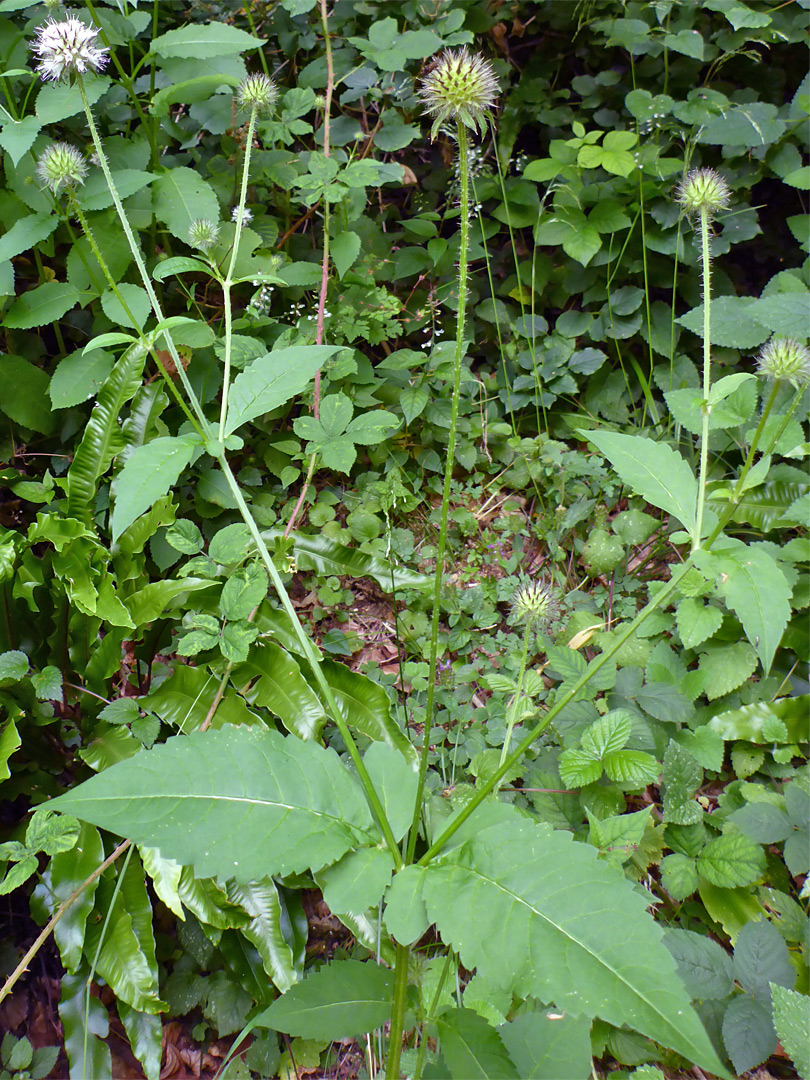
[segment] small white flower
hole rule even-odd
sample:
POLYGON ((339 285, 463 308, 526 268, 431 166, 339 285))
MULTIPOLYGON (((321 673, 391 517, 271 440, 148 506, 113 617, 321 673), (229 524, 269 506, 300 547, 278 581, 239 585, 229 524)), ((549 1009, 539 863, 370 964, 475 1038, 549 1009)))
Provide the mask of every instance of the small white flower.
POLYGON ((219 233, 219 226, 210 220, 202 219, 195 219, 188 228, 188 241, 191 246, 203 251, 208 251, 216 244, 219 233))
MULTIPOLYGON (((246 207, 243 210, 242 219, 243 225, 248 225, 253 219, 252 211, 246 207)), ((234 207, 232 211, 232 221, 237 223, 239 214, 239 207, 234 207)))
POLYGON ((74 16, 60 22, 52 18, 36 29, 36 37, 31 47, 32 52, 40 59, 37 69, 43 80, 59 80, 66 76, 72 77, 89 71, 96 72, 102 69, 108 61, 108 49, 94 47, 99 31, 97 27, 87 25, 74 16))

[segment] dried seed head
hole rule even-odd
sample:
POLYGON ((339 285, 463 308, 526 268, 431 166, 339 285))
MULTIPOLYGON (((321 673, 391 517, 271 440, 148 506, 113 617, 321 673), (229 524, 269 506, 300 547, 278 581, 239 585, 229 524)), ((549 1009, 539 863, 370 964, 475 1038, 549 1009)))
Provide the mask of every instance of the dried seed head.
POLYGON ((274 82, 267 76, 262 73, 257 73, 249 76, 243 80, 238 89, 238 99, 241 107, 254 110, 259 113, 272 111, 278 99, 278 90, 274 82))
POLYGON ((810 349, 793 339, 773 336, 760 350, 757 359, 757 369, 759 374, 774 381, 782 380, 790 383, 797 389, 810 384, 810 349))
POLYGON ((64 20, 58 21, 52 18, 38 28, 31 50, 40 59, 37 69, 43 80, 59 80, 67 76, 72 79, 77 73, 96 72, 102 69, 108 61, 108 49, 94 47, 99 28, 86 24, 73 15, 64 20))
POLYGON ((728 206, 730 198, 730 190, 726 181, 721 175, 711 168, 703 168, 690 171, 677 187, 675 198, 688 215, 698 214, 704 210, 709 217, 714 217, 728 206))
POLYGON ((536 630, 544 630, 559 614, 559 605, 551 585, 543 581, 530 580, 519 587, 513 596, 511 603, 510 622, 530 626, 536 630))
POLYGON ((219 234, 219 226, 215 223, 206 219, 195 219, 188 228, 188 241, 190 245, 204 252, 208 251, 216 244, 219 234))
POLYGON ((47 147, 38 159, 36 170, 40 181, 56 195, 63 188, 72 188, 80 185, 84 182, 88 169, 83 156, 79 150, 65 142, 57 142, 47 147))
POLYGON ((493 108, 499 91, 499 86, 491 64, 480 55, 471 53, 466 47, 455 51, 446 50, 430 68, 422 80, 418 94, 424 109, 433 119, 431 139, 435 136, 442 124, 451 119, 483 134, 486 120, 493 108))

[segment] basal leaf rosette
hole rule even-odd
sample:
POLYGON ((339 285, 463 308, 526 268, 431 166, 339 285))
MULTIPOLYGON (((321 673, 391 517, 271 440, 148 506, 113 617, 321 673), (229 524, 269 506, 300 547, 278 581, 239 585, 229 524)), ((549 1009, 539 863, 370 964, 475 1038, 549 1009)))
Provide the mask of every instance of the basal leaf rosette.
POLYGON ((485 129, 485 124, 494 107, 499 90, 498 82, 491 64, 481 55, 472 53, 466 48, 444 51, 428 70, 422 81, 417 95, 421 101, 425 112, 432 117, 431 139, 435 138, 440 127, 449 120, 483 134, 485 129))

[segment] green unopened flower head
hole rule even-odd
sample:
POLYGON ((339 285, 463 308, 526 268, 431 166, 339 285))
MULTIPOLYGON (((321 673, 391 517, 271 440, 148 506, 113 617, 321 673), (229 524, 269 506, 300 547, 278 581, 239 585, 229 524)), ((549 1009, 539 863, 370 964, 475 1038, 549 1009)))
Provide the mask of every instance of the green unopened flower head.
POLYGON ((726 181, 721 175, 711 168, 703 168, 690 171, 681 182, 676 191, 676 200, 683 208, 687 214, 696 215, 705 211, 709 217, 714 217, 728 206, 730 198, 730 190, 726 181))
POLYGON ((510 623, 527 625, 536 630, 545 630, 559 613, 559 604, 550 583, 537 580, 530 580, 519 587, 513 596, 511 602, 510 623))
POLYGON ((781 337, 772 337, 760 350, 757 359, 757 368, 760 375, 775 381, 787 381, 797 389, 810 384, 810 349, 793 339, 781 337))
POLYGON ((209 251, 217 242, 219 235, 219 226, 215 223, 206 219, 195 219, 188 228, 188 241, 190 245, 204 252, 209 251))
POLYGON ((42 153, 37 162, 36 171, 41 182, 55 195, 62 189, 75 188, 83 183, 88 171, 87 165, 81 152, 67 142, 58 142, 50 145, 42 153))
POLYGON ((259 113, 272 111, 278 99, 278 90, 275 84, 269 77, 262 73, 257 73, 249 76, 243 80, 238 89, 238 98, 240 106, 247 109, 252 109, 259 113))
POLYGON ((422 80, 418 94, 424 109, 433 119, 430 139, 434 139, 440 127, 448 121, 454 121, 483 134, 485 129, 485 122, 494 107, 500 88, 491 64, 481 55, 472 53, 465 47, 458 50, 446 50, 431 66, 422 80))

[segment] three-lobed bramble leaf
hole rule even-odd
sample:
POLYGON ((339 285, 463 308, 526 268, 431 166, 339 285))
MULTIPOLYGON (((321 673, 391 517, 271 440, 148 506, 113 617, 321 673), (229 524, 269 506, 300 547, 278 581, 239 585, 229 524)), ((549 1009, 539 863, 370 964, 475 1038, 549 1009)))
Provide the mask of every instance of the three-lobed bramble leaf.
POLYGON ((357 458, 355 444, 376 445, 383 441, 399 426, 399 419, 385 410, 373 410, 352 419, 354 408, 350 399, 340 391, 322 399, 318 420, 311 416, 298 417, 294 422, 294 430, 299 436, 308 440, 307 453, 318 453, 324 466, 347 474, 357 458))
POLYGON ((610 779, 632 788, 644 786, 657 780, 660 771, 657 761, 650 755, 641 751, 625 749, 632 731, 632 718, 626 710, 612 710, 593 724, 581 737, 579 749, 571 748, 563 751, 559 759, 559 770, 562 781, 568 788, 581 787, 594 782, 600 778, 604 769, 610 779))

